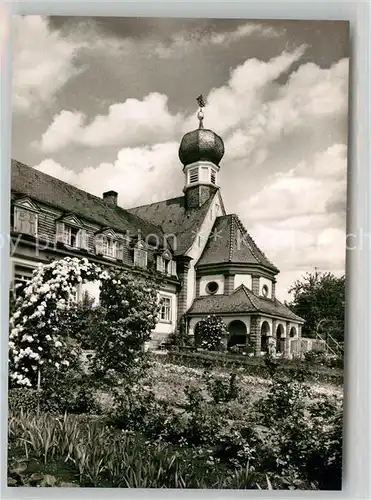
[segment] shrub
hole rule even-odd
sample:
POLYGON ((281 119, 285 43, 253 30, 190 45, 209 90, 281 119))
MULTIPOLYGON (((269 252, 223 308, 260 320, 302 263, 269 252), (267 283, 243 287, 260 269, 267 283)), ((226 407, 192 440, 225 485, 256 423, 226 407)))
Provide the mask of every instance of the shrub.
POLYGON ((217 350, 222 349, 223 345, 223 339, 227 332, 227 328, 225 324, 221 318, 215 315, 211 315, 203 319, 198 323, 197 328, 197 343, 199 347, 209 350, 217 350))
POLYGON ((234 372, 229 375, 229 379, 225 381, 225 377, 221 376, 212 375, 205 371, 206 385, 207 389, 212 399, 215 404, 223 403, 227 403, 237 398, 239 394, 239 389, 237 381, 237 374, 234 372))
POLYGON ((37 412, 39 398, 36 390, 29 388, 13 388, 9 389, 8 396, 8 407, 9 411, 17 412, 24 411, 35 413, 37 412))

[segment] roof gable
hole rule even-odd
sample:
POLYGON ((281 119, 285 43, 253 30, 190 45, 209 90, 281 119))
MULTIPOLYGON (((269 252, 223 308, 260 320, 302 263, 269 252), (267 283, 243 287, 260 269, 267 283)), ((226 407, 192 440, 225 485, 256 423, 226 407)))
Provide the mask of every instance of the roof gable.
POLYGON ((66 224, 74 225, 75 226, 82 227, 83 225, 79 218, 72 214, 69 214, 65 216, 64 215, 62 216, 58 219, 57 220, 66 224))
POLYGON ((15 200, 14 203, 15 206, 20 207, 24 209, 38 212, 40 210, 38 206, 28 197, 23 197, 25 198, 20 198, 15 200))
POLYGON ((236 214, 229 214, 217 218, 205 248, 197 264, 197 267, 205 265, 226 263, 237 264, 252 264, 264 266, 277 273, 278 269, 271 263, 265 255, 258 247, 246 230, 236 214))

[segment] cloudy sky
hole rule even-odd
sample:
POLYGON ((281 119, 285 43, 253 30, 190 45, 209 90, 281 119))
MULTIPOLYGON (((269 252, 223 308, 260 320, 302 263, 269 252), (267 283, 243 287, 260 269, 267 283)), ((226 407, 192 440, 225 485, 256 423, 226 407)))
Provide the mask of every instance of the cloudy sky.
POLYGON ((13 47, 13 101, 12 154, 14 158, 99 196, 110 188, 119 192, 119 205, 128 207, 181 195, 184 180, 177 152, 182 134, 197 127, 197 97, 201 92, 207 101, 204 124, 223 137, 226 151, 221 167, 220 184, 227 211, 238 214, 258 244, 281 270, 277 290, 282 299, 288 299, 287 290, 296 279, 315 268, 340 274, 344 273, 348 104, 348 24, 344 22, 142 19, 102 18, 49 18, 27 16, 14 18, 13 47))

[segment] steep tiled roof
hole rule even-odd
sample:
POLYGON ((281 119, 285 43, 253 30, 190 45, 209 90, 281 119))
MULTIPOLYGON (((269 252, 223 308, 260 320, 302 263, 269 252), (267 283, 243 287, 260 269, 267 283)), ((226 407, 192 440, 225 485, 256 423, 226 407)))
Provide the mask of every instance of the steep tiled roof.
POLYGON ((60 180, 12 159, 11 166, 11 186, 12 192, 29 197, 35 200, 55 207, 65 212, 71 212, 86 220, 105 227, 109 227, 117 231, 122 232, 134 237, 138 235, 138 230, 145 237, 151 234, 157 235, 163 242, 163 233, 159 227, 147 220, 141 219, 136 215, 118 206, 111 206, 102 199, 60 180))
POLYGON ((303 322, 304 320, 298 316, 276 299, 273 300, 256 296, 254 293, 243 285, 241 285, 230 295, 215 295, 196 298, 188 312, 190 314, 212 314, 245 313, 260 313, 291 320, 303 322))
POLYGON ((199 260, 197 266, 210 264, 231 263, 258 264, 262 265, 278 273, 278 270, 268 259, 263 252, 259 249, 254 241, 248 233, 239 219, 234 213, 229 215, 221 216, 216 219, 211 235, 199 260))
MULTIPOLYGON (((191 209, 186 209, 185 204, 185 196, 175 198, 133 208, 127 210, 128 211, 146 220, 151 221, 162 229, 165 235, 175 234, 176 238, 176 242, 175 255, 183 255, 191 246, 195 238, 196 233, 205 218, 214 197, 212 197, 200 207, 191 209)), ((168 239, 171 243, 172 238, 168 239)))

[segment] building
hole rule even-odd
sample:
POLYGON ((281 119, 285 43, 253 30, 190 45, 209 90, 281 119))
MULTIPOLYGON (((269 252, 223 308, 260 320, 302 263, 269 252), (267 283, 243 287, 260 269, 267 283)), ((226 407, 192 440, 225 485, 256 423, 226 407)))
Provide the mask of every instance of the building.
MULTIPOLYGON (((183 194, 179 197, 129 209, 122 209, 118 203, 118 194, 114 191, 104 192, 101 199, 12 159, 11 202, 11 273, 12 285, 27 282, 38 264, 69 256, 84 256, 95 263, 121 267, 137 272, 148 269, 163 274, 163 285, 160 291, 161 311, 158 323, 152 337, 152 345, 157 346, 166 341, 167 337, 182 328, 197 339, 197 325, 200 319, 211 314, 220 315, 228 326, 229 336, 225 339, 228 346, 252 343, 256 356, 266 351, 270 339, 275 339, 278 351, 289 355, 291 344, 301 338, 301 327, 304 321, 280 302, 276 296, 276 278, 279 271, 258 247, 246 230, 238 216, 226 212, 218 182, 224 150, 223 140, 211 130, 203 128, 203 112, 201 107, 198 114, 199 127, 183 136, 179 149, 179 158, 183 166, 184 180, 183 194)), ((98 284, 86 284, 85 288, 98 297, 98 284)), ((76 298, 83 293, 80 289, 76 298)))

